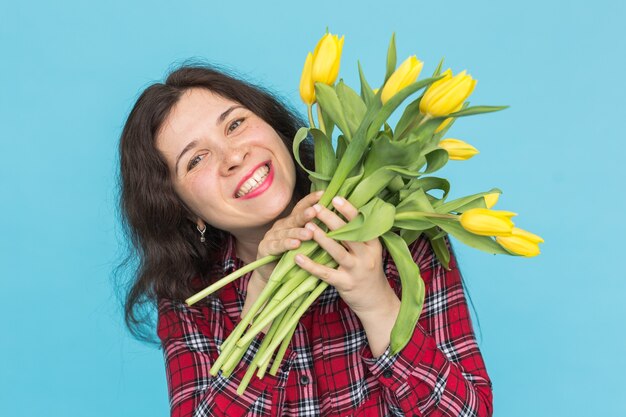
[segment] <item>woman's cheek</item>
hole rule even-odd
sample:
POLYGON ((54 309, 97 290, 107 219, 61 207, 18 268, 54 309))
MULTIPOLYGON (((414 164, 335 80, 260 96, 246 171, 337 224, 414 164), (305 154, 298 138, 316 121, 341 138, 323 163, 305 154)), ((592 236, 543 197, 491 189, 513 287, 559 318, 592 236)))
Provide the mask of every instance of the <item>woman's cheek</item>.
POLYGON ((192 199, 200 203, 204 206, 208 202, 214 201, 218 195, 218 190, 216 186, 216 181, 214 177, 209 175, 195 175, 190 180, 188 189, 192 199))

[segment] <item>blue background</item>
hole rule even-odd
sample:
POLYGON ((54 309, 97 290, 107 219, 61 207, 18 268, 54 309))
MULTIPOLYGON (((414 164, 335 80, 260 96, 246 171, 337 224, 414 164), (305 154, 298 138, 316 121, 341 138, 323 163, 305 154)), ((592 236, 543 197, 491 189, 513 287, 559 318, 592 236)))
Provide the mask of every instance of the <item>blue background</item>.
POLYGON ((173 64, 195 56, 233 69, 246 78, 275 90, 305 113, 297 91, 304 58, 328 26, 332 33, 346 34, 340 77, 357 89, 357 58, 375 87, 383 80, 386 49, 392 32, 396 32, 399 63, 412 53, 425 62, 423 76, 432 72, 441 55, 455 72, 466 69, 478 80, 472 104, 511 105, 506 111, 459 120, 448 134, 474 144, 482 153, 467 162, 451 162, 439 173, 453 181, 452 197, 499 187, 504 191, 496 208, 516 211, 516 225, 543 236, 542 255, 530 259, 489 255, 457 243, 457 255, 478 315, 473 322, 494 388, 495 416, 626 416, 624 375, 626 370, 625 269, 618 261, 624 233, 625 128, 624 38, 625 3, 616 1, 430 2, 324 2, 294 4, 290 2, 137 1, 4 2, 0 8, 0 136, 2 199, 0 222, 0 313, 3 320, 0 347, 0 408, 5 416, 169 416, 162 352, 134 341, 124 329, 111 282, 112 270, 123 254, 116 205, 117 142, 125 119, 140 90, 163 77, 173 64))

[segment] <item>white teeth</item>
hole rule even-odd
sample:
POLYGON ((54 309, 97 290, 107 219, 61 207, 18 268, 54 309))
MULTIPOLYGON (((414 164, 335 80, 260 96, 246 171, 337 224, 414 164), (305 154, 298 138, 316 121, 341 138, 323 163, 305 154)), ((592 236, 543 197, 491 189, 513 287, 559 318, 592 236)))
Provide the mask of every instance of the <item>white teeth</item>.
POLYGON ((244 183, 236 194, 237 198, 241 197, 245 195, 251 191, 256 188, 262 183, 264 178, 266 178, 269 172, 269 165, 264 165, 256 170, 254 174, 244 183))

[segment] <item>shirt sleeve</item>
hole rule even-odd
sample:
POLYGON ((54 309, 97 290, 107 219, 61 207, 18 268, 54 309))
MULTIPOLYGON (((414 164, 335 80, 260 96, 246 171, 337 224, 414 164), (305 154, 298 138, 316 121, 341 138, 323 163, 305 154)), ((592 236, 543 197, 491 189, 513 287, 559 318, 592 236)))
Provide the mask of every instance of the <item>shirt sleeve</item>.
POLYGON ((171 417, 204 416, 254 416, 269 415, 274 399, 276 386, 284 384, 282 370, 275 377, 267 373, 262 380, 254 376, 241 397, 235 392, 262 340, 262 334, 257 336, 240 362, 228 378, 223 377, 221 373, 214 377, 208 373, 218 354, 218 339, 221 344, 223 329, 217 318, 211 315, 211 308, 207 307, 200 308, 190 307, 167 300, 159 300, 157 331, 163 351, 171 413, 171 417))
POLYGON ((426 285, 426 296, 423 310, 409 343, 398 353, 391 355, 389 345, 383 354, 375 359, 367 343, 361 351, 362 360, 381 384, 385 400, 390 404, 392 410, 401 410, 404 416, 472 416, 481 417, 492 416, 492 386, 475 338, 463 289, 460 274, 453 251, 446 235, 446 240, 451 258, 449 271, 438 261, 427 239, 418 239, 411 250, 426 285))

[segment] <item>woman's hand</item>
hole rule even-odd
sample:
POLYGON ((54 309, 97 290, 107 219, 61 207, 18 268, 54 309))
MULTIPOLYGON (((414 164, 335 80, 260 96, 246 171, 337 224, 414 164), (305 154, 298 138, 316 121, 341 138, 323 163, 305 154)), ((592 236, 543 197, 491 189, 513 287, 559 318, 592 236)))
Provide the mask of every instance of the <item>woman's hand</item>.
MULTIPOLYGON (((271 229, 265 234, 263 239, 260 243, 257 252, 257 260, 270 255, 279 255, 287 251, 298 248, 302 241, 310 240, 313 236, 312 231, 303 227, 306 223, 314 218, 317 212, 311 207, 319 201, 324 191, 318 191, 307 195, 295 205, 291 213, 287 216, 275 222, 271 229)), ((259 278, 263 284, 267 283, 271 274, 278 262, 273 262, 256 269, 259 278)))
MULTIPOLYGON (((337 270, 315 262, 301 254, 296 257, 297 264, 315 276, 335 287, 339 295, 354 312, 360 317, 371 317, 373 313, 388 310, 399 301, 388 281, 383 269, 382 246, 378 238, 365 242, 358 242, 344 241, 340 243, 331 238, 327 237, 322 229, 311 222, 305 225, 313 232, 313 239, 332 256, 338 265, 337 270)), ((337 214, 320 205, 315 205, 317 216, 331 231, 339 228, 346 224, 337 214)), ((341 214, 349 221, 358 215, 358 210, 346 200, 340 197, 334 197, 333 204, 337 210, 341 214)))

